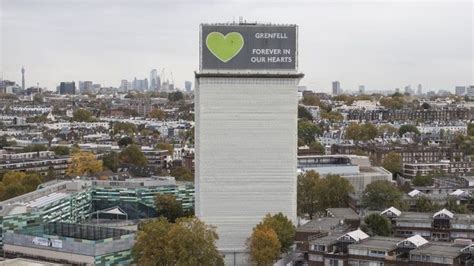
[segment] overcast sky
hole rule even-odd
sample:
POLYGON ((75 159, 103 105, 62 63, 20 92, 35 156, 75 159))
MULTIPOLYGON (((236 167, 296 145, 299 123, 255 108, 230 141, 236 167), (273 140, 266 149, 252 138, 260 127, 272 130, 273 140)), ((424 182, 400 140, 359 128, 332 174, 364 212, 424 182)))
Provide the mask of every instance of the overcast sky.
POLYGON ((53 90, 60 81, 92 80, 106 86, 119 86, 121 79, 146 78, 152 68, 163 69, 170 80, 172 71, 176 85, 182 88, 185 80, 193 80, 193 71, 198 69, 199 24, 205 22, 230 22, 242 15, 247 21, 299 24, 299 70, 307 75, 300 83, 318 91, 329 91, 332 80, 340 80, 342 88, 355 91, 360 84, 366 85, 366 90, 402 88, 410 83, 414 87, 420 83, 427 89, 452 89, 457 85, 474 84, 474 39, 473 20, 474 6, 473 1, 343 1, 300 1, 296 0, 274 1, 245 0, 235 1, 169 0, 163 1, 135 0, 0 0, 1 23, 0 48, 0 71, 5 79, 21 82, 20 68, 25 65, 27 86, 39 84, 53 90))

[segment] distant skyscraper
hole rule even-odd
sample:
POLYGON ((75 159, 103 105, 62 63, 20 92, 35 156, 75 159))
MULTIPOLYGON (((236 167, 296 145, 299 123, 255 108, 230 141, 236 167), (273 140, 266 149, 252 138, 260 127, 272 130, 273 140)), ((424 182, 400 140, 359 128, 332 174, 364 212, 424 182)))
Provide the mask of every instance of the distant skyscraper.
POLYGON ((422 95, 423 93, 423 91, 422 84, 418 84, 417 89, 417 95, 422 95))
POLYGON ((359 94, 364 94, 365 92, 365 86, 364 85, 360 85, 359 88, 359 94))
POLYGON ((332 94, 334 95, 338 95, 342 93, 342 90, 340 86, 340 82, 339 81, 336 81, 332 82, 332 94))
POLYGON ((152 90, 159 90, 161 86, 161 83, 160 78, 156 69, 152 69, 150 73, 149 85, 149 89, 152 90))
POLYGON ((133 81, 132 82, 132 88, 133 90, 144 91, 148 89, 148 79, 145 78, 144 80, 139 80, 135 77, 133 81))
POLYGON ((76 88, 74 80, 73 82, 61 82, 59 88, 59 94, 64 95, 74 95, 76 92, 76 88))
POLYGON ((411 85, 408 85, 404 87, 404 93, 409 94, 410 94, 410 95, 414 93, 415 92, 411 89, 411 85))
POLYGON ((467 96, 472 97, 474 97, 474 85, 472 85, 468 87, 467 90, 467 96))
POLYGON ((466 87, 464 86, 456 86, 455 89, 455 94, 458 96, 463 96, 466 92, 466 87))
POLYGON ((22 76, 22 90, 25 90, 26 86, 25 88, 25 69, 23 66, 21 70, 22 76))
POLYGON ((185 81, 185 89, 188 93, 189 92, 192 90, 192 82, 190 81, 185 81))
POLYGON ((125 92, 128 91, 129 87, 129 82, 127 80, 123 79, 124 80, 121 80, 120 90, 125 92))

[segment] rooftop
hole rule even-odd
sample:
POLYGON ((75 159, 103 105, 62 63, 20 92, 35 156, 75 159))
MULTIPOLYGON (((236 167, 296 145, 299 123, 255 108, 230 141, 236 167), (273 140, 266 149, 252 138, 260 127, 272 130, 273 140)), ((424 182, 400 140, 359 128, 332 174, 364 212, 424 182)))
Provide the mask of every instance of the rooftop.
POLYGON ((376 236, 361 241, 361 242, 354 244, 349 245, 348 248, 355 248, 360 249, 362 248, 367 249, 388 250, 392 250, 397 248, 396 244, 402 240, 400 238, 386 237, 382 237, 376 236))
POLYGON ((436 242, 430 242, 425 245, 414 250, 410 251, 410 254, 439 256, 454 258, 457 257, 461 254, 460 250, 464 247, 450 243, 436 242))

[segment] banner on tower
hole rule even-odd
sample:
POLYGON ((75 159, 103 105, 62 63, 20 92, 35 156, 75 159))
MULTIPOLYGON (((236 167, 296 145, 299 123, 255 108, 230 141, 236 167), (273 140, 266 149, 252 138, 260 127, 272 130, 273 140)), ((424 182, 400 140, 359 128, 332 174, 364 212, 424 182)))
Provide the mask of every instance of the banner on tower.
POLYGON ((225 24, 221 25, 207 24, 202 24, 200 30, 201 34, 200 57, 200 70, 296 70, 297 66, 297 25, 273 25, 251 24, 225 24))

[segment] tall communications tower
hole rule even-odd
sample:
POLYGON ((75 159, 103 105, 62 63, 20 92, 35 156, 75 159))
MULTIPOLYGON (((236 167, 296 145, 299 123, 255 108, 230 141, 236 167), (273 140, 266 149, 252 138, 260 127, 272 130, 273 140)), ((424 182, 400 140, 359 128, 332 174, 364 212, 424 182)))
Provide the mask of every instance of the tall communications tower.
POLYGON ((22 90, 25 90, 25 70, 23 66, 21 70, 22 76, 22 90))
POLYGON ((237 24, 203 24, 200 28, 200 69, 195 75, 196 99, 196 166, 196 216, 209 224, 216 226, 219 237, 217 247, 225 256, 225 265, 248 265, 248 253, 245 242, 252 232, 252 228, 260 222, 267 213, 276 214, 281 212, 296 224, 297 144, 297 109, 298 103, 297 86, 303 75, 297 71, 297 25, 271 25, 239 23, 237 24))

